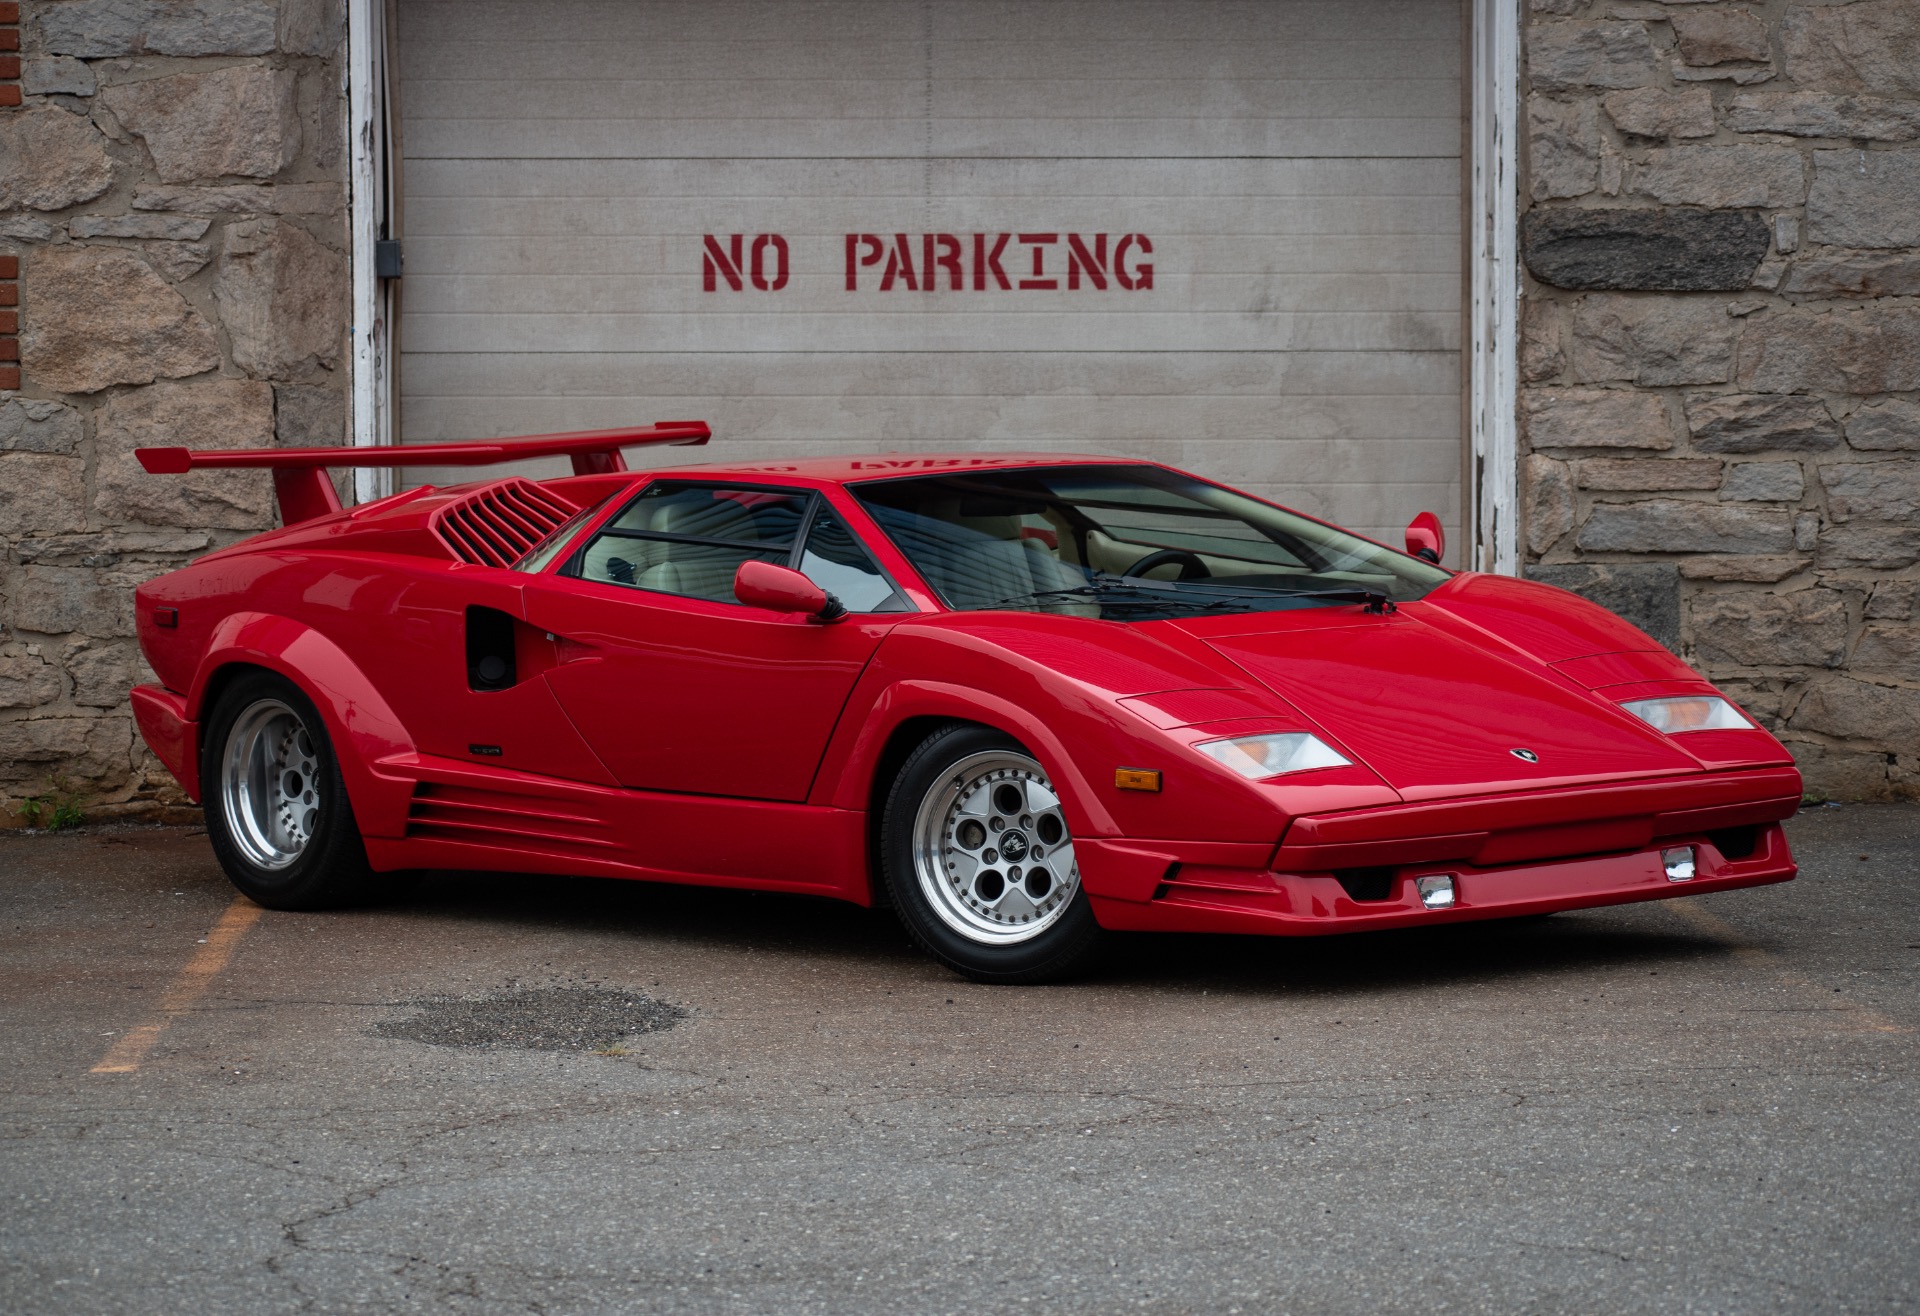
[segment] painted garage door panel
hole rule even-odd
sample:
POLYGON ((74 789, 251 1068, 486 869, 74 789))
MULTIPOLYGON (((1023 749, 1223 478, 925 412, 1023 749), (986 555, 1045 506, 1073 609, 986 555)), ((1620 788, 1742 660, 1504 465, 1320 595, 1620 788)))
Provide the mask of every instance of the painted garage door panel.
POLYGON ((1443 0, 1097 3, 605 3, 553 0, 513 4, 400 2, 407 234, 401 431, 414 441, 702 416, 714 421, 728 453, 777 458, 847 448, 1033 448, 1136 453, 1185 465, 1386 537, 1428 506, 1457 521, 1459 452, 1459 5, 1443 0), (1060 234, 1004 253, 1012 281, 1064 280, 1066 235, 1147 236, 1126 259, 1153 267, 1150 285, 1005 289, 949 267, 937 292, 884 276, 879 256, 846 288, 847 235, 868 234, 924 267, 927 234, 1000 235, 1060 234), (779 234, 788 251, 784 281, 767 246, 762 291, 702 277, 707 234, 726 252, 731 235, 779 234))

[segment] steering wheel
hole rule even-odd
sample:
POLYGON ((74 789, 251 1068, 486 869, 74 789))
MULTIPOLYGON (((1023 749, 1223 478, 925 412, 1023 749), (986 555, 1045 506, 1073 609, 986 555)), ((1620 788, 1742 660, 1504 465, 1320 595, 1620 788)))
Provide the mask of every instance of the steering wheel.
POLYGON ((1211 571, 1198 555, 1188 550, 1164 549, 1149 554, 1136 561, 1121 573, 1123 578, 1139 577, 1160 566, 1177 562, 1182 566, 1177 579, 1187 580, 1211 577, 1211 571))

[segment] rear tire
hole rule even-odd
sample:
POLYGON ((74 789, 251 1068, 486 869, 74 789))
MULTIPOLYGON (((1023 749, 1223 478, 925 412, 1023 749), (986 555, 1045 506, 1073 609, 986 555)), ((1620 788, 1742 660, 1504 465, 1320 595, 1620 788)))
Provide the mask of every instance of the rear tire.
POLYGON ((999 984, 1031 984, 1061 979, 1086 965, 1102 938, 1079 875, 1061 802, 1040 764, 1017 741, 989 728, 961 724, 932 735, 908 757, 890 791, 883 811, 881 841, 882 874, 893 905, 913 939, 942 963, 977 982, 999 984))
POLYGON ((255 672, 238 678, 221 693, 207 725, 202 762, 208 837, 216 857, 234 886, 254 902, 271 909, 310 910, 340 906, 367 898, 375 883, 329 737, 315 707, 290 681, 270 672, 255 672))

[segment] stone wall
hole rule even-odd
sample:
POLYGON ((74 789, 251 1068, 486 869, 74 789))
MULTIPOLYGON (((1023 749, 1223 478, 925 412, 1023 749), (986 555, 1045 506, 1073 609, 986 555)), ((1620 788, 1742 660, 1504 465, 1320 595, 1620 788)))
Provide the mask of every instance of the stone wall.
POLYGON ((125 692, 147 675, 133 639, 132 589, 142 581, 275 522, 265 473, 149 478, 132 461, 135 445, 253 446, 341 443, 346 426, 344 0, 31 0, 21 5, 21 105, 0 111, 0 256, 18 257, 20 386, 0 392, 0 812, 0 824, 18 822, 16 803, 61 773, 79 786, 92 817, 164 812, 182 797, 134 732, 125 692))
POLYGON ((1731 693, 1792 746, 1812 789, 1843 798, 1920 796, 1920 208, 1920 0, 1867 0, 1838 4, 1529 0, 1523 97, 1529 129, 1523 178, 1522 547, 1528 575, 1569 586, 1627 612, 1731 693))

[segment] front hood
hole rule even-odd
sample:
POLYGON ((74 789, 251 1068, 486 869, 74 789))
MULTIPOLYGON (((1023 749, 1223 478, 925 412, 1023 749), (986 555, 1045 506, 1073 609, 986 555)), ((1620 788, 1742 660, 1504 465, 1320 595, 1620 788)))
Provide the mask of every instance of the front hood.
POLYGON ((1195 625, 1188 632, 1237 668, 1284 698, 1410 801, 1699 771, 1700 763, 1631 715, 1591 695, 1515 648, 1438 618, 1424 620, 1419 603, 1382 617, 1342 608, 1274 615, 1274 623, 1226 634, 1219 622, 1195 625), (1533 763, 1515 751, 1525 750, 1538 758, 1533 763))

